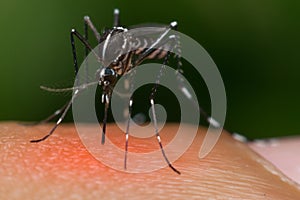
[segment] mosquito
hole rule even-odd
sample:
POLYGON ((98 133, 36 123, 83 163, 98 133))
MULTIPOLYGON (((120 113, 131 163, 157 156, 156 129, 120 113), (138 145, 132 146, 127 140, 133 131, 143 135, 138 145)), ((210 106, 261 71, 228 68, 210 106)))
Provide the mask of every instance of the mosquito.
MULTIPOLYGON (((139 40, 131 41, 127 38, 124 39, 119 47, 120 52, 111 63, 96 71, 96 81, 94 82, 86 83, 78 87, 58 89, 43 87, 41 88, 50 91, 57 92, 73 90, 73 94, 70 100, 63 106, 47 118, 37 123, 42 123, 47 122, 60 115, 56 123, 49 132, 50 133, 39 139, 29 141, 35 143, 37 143, 45 140, 54 133, 56 129, 64 119, 74 100, 82 90, 91 85, 98 84, 102 87, 102 94, 101 98, 104 105, 104 111, 101 144, 105 143, 106 128, 108 111, 113 90, 114 87, 119 77, 125 75, 131 70, 138 66, 146 60, 154 59, 158 59, 162 60, 162 65, 160 74, 158 74, 156 83, 154 85, 150 93, 149 99, 154 123, 155 135, 164 159, 171 169, 178 174, 181 174, 170 162, 164 150, 157 124, 155 108, 155 98, 164 66, 168 64, 171 54, 171 50, 176 49, 177 53, 173 56, 176 60, 178 73, 182 73, 181 69, 182 65, 180 53, 181 52, 180 45, 178 38, 174 35, 167 37, 166 35, 172 30, 177 30, 178 25, 176 21, 172 21, 168 26, 165 26, 159 37, 155 40, 139 40), (124 47, 129 45, 135 45, 135 50, 130 51, 123 54, 124 47), (151 44, 149 48, 144 48, 148 45, 144 43, 149 43, 151 44)), ((104 31, 101 35, 88 16, 84 16, 84 35, 80 34, 76 29, 71 29, 70 36, 73 59, 73 64, 76 78, 78 70, 77 54, 75 44, 75 37, 85 46, 85 56, 87 56, 89 52, 92 52, 101 60, 105 59, 105 53, 109 47, 110 40, 115 34, 128 32, 127 28, 120 25, 119 9, 114 9, 114 16, 113 27, 104 31), (102 55, 99 55, 93 51, 92 47, 88 40, 88 31, 91 30, 99 44, 104 42, 104 44, 101 50, 102 55)), ((132 112, 133 99, 131 96, 128 105, 129 110, 128 121, 125 136, 125 144, 124 169, 126 169, 127 163, 128 143, 129 135, 130 119, 132 112)), ((219 127, 219 123, 212 118, 199 106, 199 111, 204 117, 208 123, 217 128, 219 127)), ((179 80, 179 87, 185 96, 190 97, 190 94, 185 87, 182 81, 179 80)))

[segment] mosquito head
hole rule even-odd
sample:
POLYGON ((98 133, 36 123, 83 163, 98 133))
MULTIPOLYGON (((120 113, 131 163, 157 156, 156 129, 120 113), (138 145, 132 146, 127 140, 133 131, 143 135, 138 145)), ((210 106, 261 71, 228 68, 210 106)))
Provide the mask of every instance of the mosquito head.
POLYGON ((112 69, 108 67, 106 67, 99 70, 98 69, 97 75, 99 83, 99 85, 101 85, 104 91, 110 90, 111 89, 110 85, 111 86, 113 87, 115 84, 117 79, 117 75, 115 71, 112 69))

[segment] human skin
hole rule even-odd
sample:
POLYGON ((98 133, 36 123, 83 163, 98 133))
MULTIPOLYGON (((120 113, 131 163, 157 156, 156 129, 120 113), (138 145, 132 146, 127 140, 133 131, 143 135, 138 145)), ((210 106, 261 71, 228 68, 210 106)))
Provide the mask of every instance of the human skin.
MULTIPOLYGON (((94 158, 85 148, 76 132, 74 125, 70 124, 61 124, 54 134, 45 141, 38 143, 32 143, 28 141, 41 137, 50 130, 53 124, 49 124, 34 126, 25 126, 12 122, 1 122, 0 127, 0 199, 155 199, 159 198, 164 199, 259 199, 297 199, 300 195, 299 187, 251 149, 245 144, 235 140, 228 134, 223 132, 217 144, 207 157, 199 159, 198 154, 206 129, 200 127, 197 135, 189 149, 173 164, 182 174, 177 174, 168 167, 148 173, 128 173, 115 170, 106 166, 94 158)), ((124 134, 114 124, 108 124, 107 133, 112 141, 123 143, 124 134)), ((161 133, 163 143, 169 141, 177 129, 177 124, 167 124, 161 133)), ((143 143, 140 139, 130 138, 130 150, 137 148, 143 149, 148 143, 143 143)))
POLYGON ((279 138, 274 138, 263 140, 258 140, 253 142, 247 143, 253 150, 257 152, 263 157, 269 161, 282 171, 286 175, 299 184, 300 184, 300 159, 299 155, 300 137, 298 136, 289 136, 285 137, 279 138))

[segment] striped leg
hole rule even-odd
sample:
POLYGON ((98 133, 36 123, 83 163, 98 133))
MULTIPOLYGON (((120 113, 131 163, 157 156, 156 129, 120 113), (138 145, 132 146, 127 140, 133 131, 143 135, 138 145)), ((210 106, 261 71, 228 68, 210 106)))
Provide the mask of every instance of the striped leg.
POLYGON ((78 67, 77 56, 75 44, 75 36, 83 43, 86 49, 86 53, 89 51, 87 50, 94 52, 94 53, 98 59, 98 56, 93 50, 91 46, 87 40, 86 39, 87 36, 83 36, 78 32, 74 29, 72 29, 71 32, 70 36, 72 49, 73 59, 73 64, 75 71, 75 76, 77 75, 78 71, 78 67))
POLYGON ((102 135, 101 144, 105 144, 106 127, 107 121, 108 110, 109 106, 110 98, 108 95, 109 94, 103 94, 102 97, 102 103, 105 103, 104 112, 103 124, 102 131, 102 135))
MULTIPOLYGON (((182 67, 181 56, 180 42, 179 38, 176 39, 177 43, 174 51, 176 51, 175 54, 174 58, 177 60, 177 75, 178 85, 181 92, 191 101, 195 108, 196 109, 200 109, 198 110, 200 113, 210 125, 212 127, 218 129, 216 128, 221 128, 221 126, 219 122, 208 114, 201 106, 198 106, 198 102, 194 99, 193 99, 191 94, 185 86, 184 80, 178 75, 183 74, 183 72, 181 68, 182 67)), ((243 142, 247 141, 251 141, 251 139, 245 137, 238 134, 237 133, 226 130, 229 133, 236 139, 243 142)))
MULTIPOLYGON (((32 140, 31 142, 40 142, 48 138, 53 133, 64 118, 71 105, 79 90, 77 89, 72 97, 70 101, 69 101, 63 106, 59 109, 57 110, 51 115, 45 119, 41 121, 34 123, 35 124, 45 123, 51 120, 60 114, 61 114, 61 117, 60 117, 55 125, 50 131, 47 135, 40 139, 36 140, 32 140)), ((75 76, 77 76, 78 70, 78 66, 77 59, 75 44, 74 36, 76 36, 85 46, 85 54, 87 55, 89 50, 92 51, 92 47, 89 44, 87 40, 87 25, 85 25, 85 36, 80 35, 75 29, 72 29, 70 36, 71 40, 72 51, 73 55, 73 64, 75 72, 75 76)), ((76 78, 75 82, 76 80, 77 82, 77 77, 76 78)))
POLYGON ((161 150, 163 156, 169 167, 175 172, 179 174, 181 173, 174 167, 173 166, 168 159, 163 147, 158 129, 157 125, 157 121, 155 109, 154 105, 155 103, 154 101, 156 92, 159 85, 160 79, 163 74, 163 70, 165 69, 165 66, 168 62, 169 56, 170 58, 170 53, 168 52, 165 58, 161 69, 159 73, 155 84, 154 87, 153 87, 149 98, 150 100, 152 115, 154 123, 155 133, 157 140, 161 150))
POLYGON ((129 114, 128 118, 126 131, 125 138, 125 149, 124 164, 124 168, 126 171, 127 167, 127 160, 128 148, 129 132, 130 123, 132 111, 133 99, 131 96, 129 103, 129 114))
POLYGON ((120 21, 119 12, 120 14, 119 9, 114 9, 114 21, 113 26, 115 27, 119 27, 120 25, 120 21))
MULTIPOLYGON (((160 79, 163 74, 163 72, 170 56, 170 54, 169 50, 166 50, 167 52, 162 65, 155 84, 153 87, 149 98, 150 100, 151 109, 154 123, 155 133, 157 140, 163 156, 169 167, 175 172, 179 174, 181 173, 170 163, 170 162, 164 150, 161 140, 157 125, 157 121, 155 109, 154 104, 155 95, 157 91, 157 89, 159 85, 160 79)), ((166 37, 168 33, 171 29, 175 29, 177 28, 177 24, 176 22, 172 22, 169 27, 166 31, 162 33, 158 39, 149 47, 142 53, 139 55, 137 59, 133 65, 133 67, 137 66, 149 57, 158 49, 162 48, 166 43, 171 43, 173 38, 166 38, 166 37)), ((127 158, 126 153, 127 155, 127 150, 128 144, 126 144, 125 149, 125 159, 127 158)), ((128 121, 127 129, 129 129, 129 123, 128 121)), ((126 139, 128 136, 128 131, 126 134, 126 139)), ((126 167, 126 159, 125 161, 125 169, 126 167)), ((131 100, 131 105, 129 106, 131 106, 133 102, 131 100)), ((127 138, 126 143, 128 143, 128 139, 127 138)))
MULTIPOLYGON (((125 137, 125 147, 124 164, 124 168, 126 171, 127 167, 127 160, 128 150, 129 132, 130 124, 132 111, 133 99, 133 97, 131 96, 129 101, 128 108, 128 118, 126 130, 125 137)), ((125 89, 129 89, 130 94, 133 94, 134 82, 134 76, 136 75, 136 71, 134 67, 131 72, 129 76, 126 80, 125 85, 125 89), (128 84, 128 83, 130 83, 130 87, 128 84), (126 83, 127 82, 127 85, 126 83)))
POLYGON ((90 19, 90 17, 89 16, 85 16, 84 18, 84 22, 85 36, 86 41, 88 38, 87 36, 88 28, 90 28, 94 34, 96 38, 98 43, 100 43, 100 39, 101 37, 98 31, 90 19))
POLYGON ((60 117, 57 121, 53 128, 52 128, 48 134, 41 138, 36 140, 32 140, 29 142, 36 143, 46 140, 49 136, 51 136, 56 129, 62 121, 64 118, 67 112, 70 108, 72 104, 72 103, 77 96, 79 92, 78 88, 74 93, 70 101, 67 103, 65 108, 64 108, 62 113, 60 117))
POLYGON ((176 40, 177 42, 175 48, 175 54, 174 56, 177 61, 177 75, 178 85, 180 90, 192 103, 197 110, 198 108, 200 113, 210 125, 215 128, 220 128, 220 124, 215 119, 208 115, 206 111, 200 106, 198 106, 198 101, 197 103, 195 99, 193 99, 191 94, 185 86, 184 80, 178 75, 183 74, 183 72, 181 68, 182 67, 181 56, 180 41, 178 37, 176 40))
POLYGON ((157 124, 156 118, 156 114, 154 106, 154 99, 152 98, 150 99, 152 114, 154 122, 155 131, 156 137, 160 147, 162 153, 164 158, 168 165, 172 170, 178 174, 182 174, 174 167, 173 166, 168 159, 165 152, 161 142, 160 133, 159 135, 157 124))

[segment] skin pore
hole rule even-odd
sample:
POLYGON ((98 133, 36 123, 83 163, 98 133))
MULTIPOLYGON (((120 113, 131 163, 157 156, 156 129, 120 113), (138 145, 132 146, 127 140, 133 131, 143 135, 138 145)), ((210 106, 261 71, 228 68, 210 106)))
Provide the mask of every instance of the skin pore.
MULTIPOLYGON (((109 168, 97 160, 89 153, 81 142, 73 124, 61 124, 54 134, 45 141, 38 143, 29 143, 30 140, 39 138, 48 132, 54 124, 49 124, 34 126, 25 126, 12 122, 1 122, 0 127, 0 199, 155 199, 159 198, 168 199, 186 199, 190 198, 203 199, 295 199, 300 196, 300 188, 275 168, 267 161, 250 149, 247 145, 235 140, 228 134, 223 132, 220 139, 215 147, 207 157, 199 159, 198 154, 206 129, 200 127, 198 133, 191 146, 179 159, 172 164, 180 171, 181 175, 177 174, 168 167, 148 173, 126 173, 109 168)), ((154 138, 141 139, 129 137, 129 151, 155 150, 159 147, 154 138)), ((109 138, 122 148, 124 144, 124 133, 111 123, 107 125, 107 134, 109 138)), ((167 124, 161 132, 162 143, 165 144, 172 139, 177 129, 178 124, 167 124)), ((118 159, 112 155, 111 159, 118 159)), ((99 140, 99 148, 102 145, 99 140)))

